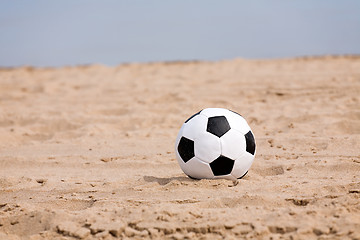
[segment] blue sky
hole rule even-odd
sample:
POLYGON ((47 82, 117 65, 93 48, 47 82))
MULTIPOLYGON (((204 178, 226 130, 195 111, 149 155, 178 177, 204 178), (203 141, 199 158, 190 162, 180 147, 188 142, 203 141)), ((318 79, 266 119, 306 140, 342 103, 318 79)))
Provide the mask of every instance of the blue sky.
POLYGON ((217 1, 213 0, 181 1, 109 0, 97 1, 93 0, 27 1, 23 0, 11 1, 0 0, 0 66, 18 66, 22 65, 45 66, 57 66, 96 63, 112 65, 128 62, 141 62, 187 60, 216 60, 238 58, 278 58, 311 55, 340 54, 360 54, 360 0, 304 0, 300 1, 262 0, 246 1, 236 0, 217 1))

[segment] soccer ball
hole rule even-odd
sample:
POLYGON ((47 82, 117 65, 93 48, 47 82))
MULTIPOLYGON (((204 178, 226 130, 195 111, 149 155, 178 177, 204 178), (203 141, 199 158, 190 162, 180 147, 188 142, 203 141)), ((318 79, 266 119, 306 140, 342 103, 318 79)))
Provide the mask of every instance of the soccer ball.
POLYGON ((249 126, 244 118, 236 112, 221 108, 207 108, 195 114, 185 121, 178 134, 175 145, 176 157, 181 168, 190 178, 199 179, 204 179, 223 178, 233 180, 239 179, 246 175, 253 162, 256 153, 255 149, 256 147, 254 136, 249 126))

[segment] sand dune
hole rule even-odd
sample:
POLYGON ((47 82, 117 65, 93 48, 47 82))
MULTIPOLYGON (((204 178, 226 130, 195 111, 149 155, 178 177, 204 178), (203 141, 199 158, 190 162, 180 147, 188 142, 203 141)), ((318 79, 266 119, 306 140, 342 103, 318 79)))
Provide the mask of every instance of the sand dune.
POLYGON ((239 59, 216 62, 183 62, 128 64, 112 67, 97 65, 56 68, 26 68, 0 69, 0 239, 111 239, 115 238, 160 239, 360 239, 360 57, 319 57, 275 60, 247 60, 239 59), (245 117, 253 130, 257 143, 257 156, 247 176, 236 185, 226 180, 191 180, 182 172, 174 156, 174 141, 182 122, 194 113, 206 107, 222 107, 237 111, 245 117))

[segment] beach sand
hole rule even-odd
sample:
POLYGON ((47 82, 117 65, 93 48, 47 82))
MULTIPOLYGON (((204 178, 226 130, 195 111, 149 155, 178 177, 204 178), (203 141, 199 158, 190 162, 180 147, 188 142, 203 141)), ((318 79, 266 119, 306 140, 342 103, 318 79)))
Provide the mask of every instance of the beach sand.
POLYGON ((53 68, 38 68, 28 67, 0 69, 0 239, 111 239, 115 238, 158 239, 360 239, 360 56, 334 56, 271 60, 250 60, 238 59, 214 62, 176 62, 137 64, 125 64, 114 67, 99 65, 53 68), (257 146, 257 155, 248 175, 237 184, 227 180, 191 180, 181 170, 174 155, 174 142, 181 125, 189 116, 206 107, 220 107, 234 110, 246 118, 255 135, 257 146))

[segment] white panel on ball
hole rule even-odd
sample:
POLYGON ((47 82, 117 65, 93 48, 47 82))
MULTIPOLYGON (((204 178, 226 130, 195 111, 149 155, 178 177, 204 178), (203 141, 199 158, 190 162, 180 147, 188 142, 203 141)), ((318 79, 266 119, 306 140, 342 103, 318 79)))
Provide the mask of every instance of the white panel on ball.
POLYGON ((205 116, 200 114, 198 115, 197 115, 191 119, 186 123, 184 123, 184 128, 181 135, 189 139, 194 140, 200 134, 198 133, 206 132, 207 120, 209 119, 205 116))
POLYGON ((202 114, 208 117, 219 116, 226 116, 230 111, 226 109, 220 108, 207 108, 203 110, 202 109, 201 114, 202 114))
POLYGON ((229 114, 227 115, 226 116, 230 126, 233 129, 235 129, 239 131, 244 134, 245 134, 250 131, 250 128, 248 124, 245 119, 241 116, 233 112, 229 111, 229 114))
POLYGON ((244 134, 243 134, 238 131, 234 129, 230 129, 227 133, 220 138, 221 146, 221 154, 224 156, 234 160, 240 157, 246 150, 246 142, 244 134))
POLYGON ((195 156, 205 162, 210 163, 221 155, 221 148, 220 139, 216 136, 212 134, 207 132, 202 132, 195 140, 194 148, 195 154, 195 156))
POLYGON ((195 157, 194 157, 185 164, 184 164, 182 168, 184 172, 184 173, 194 178, 201 179, 205 178, 209 179, 214 178, 214 176, 210 167, 208 163, 206 163, 195 157))
POLYGON ((235 163, 233 169, 231 173, 234 177, 238 178, 244 175, 250 168, 252 164, 254 159, 254 155, 252 155, 249 153, 245 152, 244 154, 237 159, 236 158, 235 163))
MULTIPOLYGON (((185 124, 183 124, 180 130, 179 131, 179 132, 176 138, 175 145, 175 149, 177 149, 178 143, 179 145, 180 140, 183 135, 183 129, 184 131, 185 124)), ((176 151, 177 153, 177 150, 176 151)))

